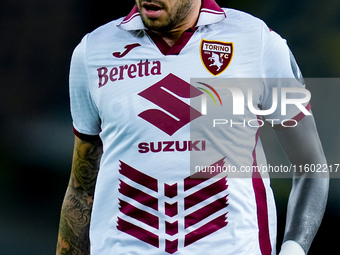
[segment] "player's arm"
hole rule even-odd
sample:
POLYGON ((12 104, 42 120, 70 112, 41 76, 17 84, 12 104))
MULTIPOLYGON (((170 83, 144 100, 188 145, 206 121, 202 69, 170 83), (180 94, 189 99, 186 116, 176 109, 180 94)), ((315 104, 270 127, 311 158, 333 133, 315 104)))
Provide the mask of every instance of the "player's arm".
MULTIPOLYGON (((307 253, 321 223, 324 213, 328 196, 329 180, 328 173, 310 173, 304 172, 302 173, 295 173, 293 177, 292 189, 289 198, 287 212, 287 217, 283 245, 280 255, 299 254, 307 253)), ((277 136, 286 154, 293 165, 305 165, 309 166, 313 164, 319 164, 326 165, 327 163, 317 131, 313 116, 307 116, 299 122, 296 127, 276 131, 277 136)))
POLYGON ((71 175, 68 186, 62 206, 60 220, 56 255, 66 254, 89 255, 90 253, 89 230, 95 185, 99 168, 99 165, 102 154, 102 142, 98 140, 91 142, 84 141, 75 136, 75 140, 71 175))

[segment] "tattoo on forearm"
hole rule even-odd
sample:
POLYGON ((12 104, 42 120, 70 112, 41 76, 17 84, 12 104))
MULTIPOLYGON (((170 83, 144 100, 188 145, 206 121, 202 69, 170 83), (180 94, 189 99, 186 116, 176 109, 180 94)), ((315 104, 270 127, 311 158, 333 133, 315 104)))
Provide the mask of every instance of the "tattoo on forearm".
POLYGON ((74 188, 81 188, 87 191, 89 195, 93 195, 94 191, 95 181, 97 177, 99 163, 102 152, 101 148, 98 148, 98 145, 93 147, 93 144, 83 143, 79 147, 75 152, 72 170, 74 181, 74 188))
POLYGON ((100 142, 94 143, 85 142, 78 140, 75 147, 73 160, 71 177, 62 207, 57 248, 57 255, 61 254, 66 255, 70 254, 75 255, 89 255, 89 226, 91 215, 95 185, 99 169, 99 165, 102 153, 102 146, 100 142))

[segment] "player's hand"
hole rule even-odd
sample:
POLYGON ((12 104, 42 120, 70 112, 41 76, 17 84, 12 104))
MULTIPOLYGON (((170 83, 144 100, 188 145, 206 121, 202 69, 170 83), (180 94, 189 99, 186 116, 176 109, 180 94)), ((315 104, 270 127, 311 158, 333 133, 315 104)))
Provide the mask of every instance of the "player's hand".
POLYGON ((283 242, 279 255, 306 255, 306 254, 302 248, 297 242, 288 240, 290 241, 283 242))

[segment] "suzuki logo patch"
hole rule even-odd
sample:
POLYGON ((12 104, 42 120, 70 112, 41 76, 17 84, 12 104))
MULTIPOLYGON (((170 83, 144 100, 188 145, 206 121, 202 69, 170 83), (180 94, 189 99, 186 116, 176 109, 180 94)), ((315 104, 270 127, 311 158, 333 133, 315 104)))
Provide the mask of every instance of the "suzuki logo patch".
POLYGON ((176 76, 172 74, 170 74, 152 86, 141 92, 138 95, 148 100, 164 110, 154 109, 149 109, 137 115, 147 121, 161 130, 171 136, 188 123, 202 115, 201 113, 180 99, 178 98, 194 98, 204 93, 194 87, 190 84, 176 76))
MULTIPOLYGON (((165 183, 161 183, 156 179, 120 161, 120 183, 119 194, 120 192, 119 204, 120 216, 118 216, 117 229, 133 237, 158 249, 164 249, 167 253, 172 254, 193 244, 221 229, 227 226, 228 187, 226 178, 215 178, 214 174, 206 178, 198 178, 194 175, 188 177, 176 183, 169 184, 165 183), (184 239, 184 243, 178 241, 184 239)), ((224 158, 211 165, 218 165, 222 167, 224 164, 224 158)))
POLYGON ((216 76, 224 72, 229 65, 232 59, 233 53, 233 43, 227 42, 214 41, 202 40, 200 53, 202 62, 206 68, 212 75, 216 76))

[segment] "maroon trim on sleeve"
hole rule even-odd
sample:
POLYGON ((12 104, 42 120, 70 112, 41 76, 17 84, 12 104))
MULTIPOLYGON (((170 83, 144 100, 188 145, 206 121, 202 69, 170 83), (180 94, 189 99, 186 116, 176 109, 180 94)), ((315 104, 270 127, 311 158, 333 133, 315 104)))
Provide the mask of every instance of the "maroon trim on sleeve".
POLYGON ((100 140, 100 139, 99 135, 89 135, 83 134, 79 132, 73 127, 73 133, 80 139, 87 142, 94 142, 100 140))
MULTIPOLYGON (((280 124, 273 127, 276 130, 283 130, 290 127, 294 126, 296 123, 297 122, 301 121, 306 115, 302 112, 299 113, 299 114, 292 118, 292 120, 287 121, 283 123, 284 125, 284 126, 280 124)), ((310 111, 311 109, 311 105, 309 102, 307 106, 306 105, 306 110, 310 111)))

